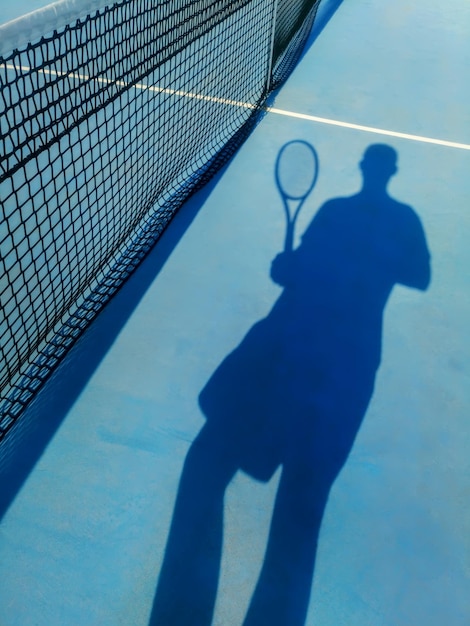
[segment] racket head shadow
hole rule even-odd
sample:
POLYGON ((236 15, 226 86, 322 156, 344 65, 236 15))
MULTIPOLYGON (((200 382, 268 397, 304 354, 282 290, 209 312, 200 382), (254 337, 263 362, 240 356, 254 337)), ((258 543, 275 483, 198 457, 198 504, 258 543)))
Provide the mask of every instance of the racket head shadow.
POLYGON ((317 181, 319 168, 319 162, 317 153, 311 144, 304 140, 292 140, 284 145, 279 152, 277 157, 275 169, 275 177, 277 186, 281 194, 285 199, 292 200, 303 201, 311 192, 317 181))

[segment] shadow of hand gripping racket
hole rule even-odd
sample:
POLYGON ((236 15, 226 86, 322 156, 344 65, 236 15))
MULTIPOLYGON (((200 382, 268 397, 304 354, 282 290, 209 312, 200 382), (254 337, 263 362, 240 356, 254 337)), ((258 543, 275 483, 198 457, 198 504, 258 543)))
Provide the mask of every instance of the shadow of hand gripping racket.
POLYGON ((293 228, 299 208, 287 206, 295 202, 302 205, 315 182, 319 159, 306 143, 286 144, 277 159, 276 180, 285 204, 287 223, 285 250, 272 262, 271 277, 284 288, 268 316, 254 325, 236 349, 224 359, 200 394, 199 401, 207 420, 188 452, 179 486, 173 518, 154 603, 151 625, 209 626, 212 622, 221 559, 224 491, 236 472, 241 469, 259 481, 268 481, 280 465, 282 470, 262 569, 244 621, 245 626, 302 626, 305 622, 311 591, 318 535, 330 489, 348 457, 373 392, 375 376, 380 360, 383 310, 395 283, 423 290, 430 284, 430 258, 421 222, 412 208, 395 201, 387 192, 388 180, 397 172, 397 154, 391 147, 382 144, 369 146, 360 163, 364 185, 356 195, 327 201, 316 213, 297 248, 293 250, 293 228), (309 180, 293 167, 294 152, 316 167, 309 180))

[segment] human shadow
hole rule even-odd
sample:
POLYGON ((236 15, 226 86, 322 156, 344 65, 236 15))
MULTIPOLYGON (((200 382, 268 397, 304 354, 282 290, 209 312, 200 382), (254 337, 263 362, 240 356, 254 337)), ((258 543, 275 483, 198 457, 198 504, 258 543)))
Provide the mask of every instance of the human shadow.
POLYGON ((390 178, 397 170, 397 154, 390 146, 377 144, 368 147, 360 163, 363 179, 362 189, 354 196, 328 200, 316 214, 295 251, 280 253, 273 261, 270 277, 284 289, 267 317, 253 325, 238 347, 221 362, 199 396, 199 404, 207 420, 191 447, 185 461, 150 621, 151 626, 206 626, 212 623, 222 553, 224 492, 238 469, 261 481, 268 481, 280 465, 282 469, 263 566, 244 621, 245 626, 303 626, 306 618, 312 584, 318 536, 330 489, 347 459, 373 393, 375 376, 381 360, 381 341, 384 309, 395 283, 426 291, 430 281, 430 258, 421 222, 413 209, 391 198, 386 189, 390 178))

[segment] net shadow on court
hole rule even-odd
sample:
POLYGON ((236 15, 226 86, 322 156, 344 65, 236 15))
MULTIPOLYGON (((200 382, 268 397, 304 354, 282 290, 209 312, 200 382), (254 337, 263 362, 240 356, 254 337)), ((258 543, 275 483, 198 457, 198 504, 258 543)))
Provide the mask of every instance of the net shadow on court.
POLYGON ((21 419, 2 442, 0 461, 0 474, 2 485, 0 496, 0 520, 6 512, 26 479, 76 400, 132 315, 145 293, 157 278, 159 273, 225 172, 224 167, 206 186, 189 200, 175 218, 159 242, 158 248, 152 250, 139 269, 118 292, 75 345, 23 414, 21 419))
POLYGON ((316 41, 333 17, 337 10, 339 10, 344 0, 322 0, 322 1, 318 9, 313 27, 307 40, 300 56, 299 60, 302 60, 316 41))

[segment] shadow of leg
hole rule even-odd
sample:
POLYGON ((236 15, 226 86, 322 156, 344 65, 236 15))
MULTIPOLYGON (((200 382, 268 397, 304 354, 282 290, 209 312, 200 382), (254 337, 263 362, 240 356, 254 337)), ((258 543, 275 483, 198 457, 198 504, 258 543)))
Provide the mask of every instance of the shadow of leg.
POLYGON ((316 483, 312 470, 301 471, 299 467, 284 467, 278 490, 263 567, 244 622, 244 626, 302 626, 305 622, 310 596, 319 531, 328 496, 329 489, 326 485, 316 483))
POLYGON ((229 461, 230 455, 220 438, 216 437, 206 425, 194 442, 187 455, 180 482, 170 531, 153 605, 149 626, 207 626, 211 624, 217 591, 222 547, 224 493, 236 470, 235 463, 229 461))

